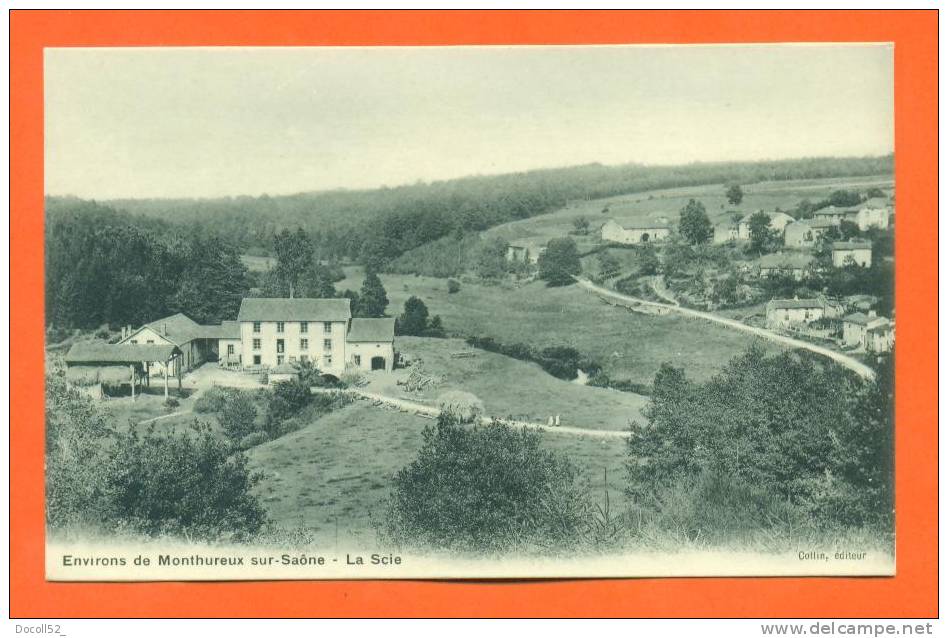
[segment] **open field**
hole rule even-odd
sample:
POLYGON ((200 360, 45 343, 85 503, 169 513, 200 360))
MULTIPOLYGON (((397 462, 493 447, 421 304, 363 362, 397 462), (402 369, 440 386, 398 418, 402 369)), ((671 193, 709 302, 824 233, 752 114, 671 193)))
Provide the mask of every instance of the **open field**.
MULTIPOLYGON (((389 494, 392 476, 414 458, 422 443, 421 431, 428 421, 420 417, 375 407, 359 402, 319 419, 302 429, 250 450, 251 467, 265 476, 255 489, 271 518, 278 524, 291 529, 302 525, 314 533, 318 542, 330 548, 338 541, 344 545, 374 546, 376 538, 371 518, 383 514, 382 501, 389 494)), ((544 444, 550 449, 566 453, 581 470, 595 500, 602 501, 603 469, 608 470, 610 498, 614 512, 623 508, 622 486, 624 479, 625 441, 543 435, 544 444)))
MULTIPOLYGON (((409 296, 416 295, 426 303, 432 315, 441 315, 448 334, 488 336, 507 343, 520 342, 536 346, 567 345, 598 360, 609 375, 649 384, 663 362, 683 367, 690 378, 705 381, 733 356, 758 340, 766 352, 777 352, 777 346, 705 321, 670 315, 644 315, 607 305, 575 285, 548 289, 543 282, 536 281, 522 286, 463 283, 459 292, 448 295, 445 279, 383 274, 381 278, 390 299, 389 314, 398 314, 409 296)), ((337 289, 358 288, 361 284, 361 271, 349 267, 347 280, 337 283, 337 289)))
POLYGON ((892 190, 894 180, 890 174, 870 177, 850 177, 829 179, 762 182, 743 186, 744 198, 739 206, 730 205, 725 198, 726 185, 718 184, 651 191, 583 202, 577 202, 552 213, 500 225, 483 232, 486 237, 502 237, 510 242, 538 247, 546 244, 549 239, 564 236, 573 229, 572 220, 582 215, 590 219, 590 233, 585 236, 573 236, 582 252, 598 244, 598 228, 609 219, 615 219, 621 225, 654 220, 665 216, 672 224, 677 224, 680 209, 692 198, 703 202, 713 224, 729 221, 733 211, 745 215, 760 209, 767 211, 792 209, 804 199, 814 202, 827 198, 834 190, 849 189, 862 191, 876 186, 888 192, 892 190), (607 206, 611 210, 602 213, 607 206))
POLYGON ((487 416, 502 417, 510 416, 521 421, 546 422, 549 416, 560 415, 561 425, 594 429, 627 431, 630 419, 642 420, 640 412, 648 399, 639 395, 602 388, 590 387, 558 379, 548 374, 537 364, 521 361, 496 353, 474 350, 475 356, 467 358, 453 358, 450 353, 471 350, 462 340, 398 337, 397 342, 398 350, 421 361, 411 368, 397 370, 391 375, 372 375, 368 391, 437 405, 439 396, 448 391, 460 390, 472 393, 483 401, 487 416), (408 392, 396 382, 405 379, 414 368, 437 380, 437 385, 419 392, 408 392))

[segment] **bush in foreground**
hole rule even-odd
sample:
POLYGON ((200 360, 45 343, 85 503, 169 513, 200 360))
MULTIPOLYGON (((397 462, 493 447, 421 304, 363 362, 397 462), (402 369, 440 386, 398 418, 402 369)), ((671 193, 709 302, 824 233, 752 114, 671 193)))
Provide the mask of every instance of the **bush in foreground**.
POLYGON ((150 535, 170 534, 194 538, 221 540, 225 539, 242 540, 255 534, 265 522, 265 512, 250 490, 259 478, 248 469, 246 455, 234 453, 230 444, 213 435, 208 425, 195 422, 189 432, 157 433, 153 427, 141 435, 134 429, 120 436, 117 442, 114 462, 108 478, 114 512, 113 519, 138 532, 150 535))
POLYGON ((567 458, 541 449, 539 433, 498 424, 465 426, 449 413, 442 413, 435 426, 427 425, 423 433, 423 445, 416 459, 396 474, 384 518, 379 524, 381 537, 399 546, 417 546, 480 553, 492 553, 520 549, 565 549, 583 543, 591 510, 585 490, 579 484, 576 470, 567 458))

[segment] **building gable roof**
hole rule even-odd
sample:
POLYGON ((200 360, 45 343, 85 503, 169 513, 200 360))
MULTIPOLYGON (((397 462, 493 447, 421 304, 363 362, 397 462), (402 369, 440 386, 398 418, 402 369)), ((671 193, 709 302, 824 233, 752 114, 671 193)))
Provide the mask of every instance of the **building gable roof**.
MULTIPOLYGON (((197 338, 203 338, 203 327, 182 313, 177 313, 170 316, 147 323, 142 327, 147 327, 177 345, 182 346, 197 338)), ((126 339, 127 341, 141 330, 141 328, 126 339)))
POLYGON ((350 300, 346 298, 317 299, 313 298, 243 298, 237 318, 237 322, 258 321, 348 321, 351 317, 350 300))
POLYGON ((842 241, 840 242, 833 242, 832 247, 833 251, 840 250, 871 250, 872 246, 871 242, 863 241, 842 241))
POLYGON ((349 332, 346 338, 347 342, 392 342, 394 338, 395 318, 354 318, 351 322, 349 332))
POLYGON ((822 299, 776 299, 768 302, 768 309, 799 309, 822 308, 826 305, 822 299))
POLYGON ((75 342, 65 356, 65 362, 70 363, 132 363, 166 361, 174 354, 180 354, 181 350, 173 345, 149 344, 111 344, 103 341, 75 342))

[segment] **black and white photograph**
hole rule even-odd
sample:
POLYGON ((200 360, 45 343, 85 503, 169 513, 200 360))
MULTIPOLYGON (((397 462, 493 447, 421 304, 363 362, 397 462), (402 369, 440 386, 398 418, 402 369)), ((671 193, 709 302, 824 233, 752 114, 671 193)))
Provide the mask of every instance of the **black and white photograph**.
POLYGON ((554 578, 580 577, 893 575, 896 569, 894 487, 895 211, 893 46, 875 42, 738 45, 112 48, 48 48, 44 57, 45 145, 46 578, 59 581, 554 578))

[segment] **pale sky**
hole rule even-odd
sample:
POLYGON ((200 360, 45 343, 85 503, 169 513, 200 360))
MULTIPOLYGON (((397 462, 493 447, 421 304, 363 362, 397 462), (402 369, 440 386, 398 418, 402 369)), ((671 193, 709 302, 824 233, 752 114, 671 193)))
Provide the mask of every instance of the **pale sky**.
POLYGON ((833 155, 877 155, 893 152, 893 59, 890 45, 853 45, 605 47, 253 48, 53 49, 46 50, 46 193, 99 199, 279 194, 340 188, 362 188, 589 163, 677 164, 698 161, 771 159, 833 155))

